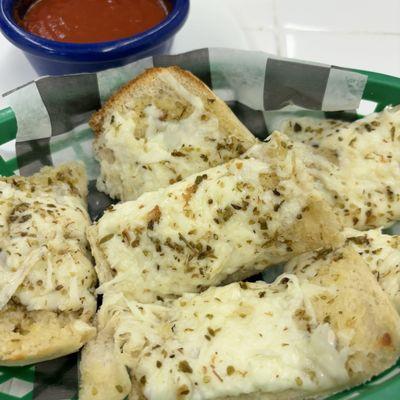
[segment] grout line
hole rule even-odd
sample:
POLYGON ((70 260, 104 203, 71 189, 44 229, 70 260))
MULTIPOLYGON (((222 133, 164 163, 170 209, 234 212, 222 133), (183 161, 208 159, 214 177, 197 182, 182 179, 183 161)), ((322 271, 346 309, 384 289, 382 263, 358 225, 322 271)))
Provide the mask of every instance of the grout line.
POLYGON ((392 36, 400 36, 400 32, 396 33, 396 32, 369 31, 360 31, 325 29, 314 28, 310 27, 300 28, 280 27, 276 28, 275 26, 265 27, 256 27, 241 25, 241 27, 243 30, 256 32, 261 30, 266 32, 277 33, 281 31, 286 32, 294 33, 299 32, 314 33, 312 32, 319 33, 332 33, 340 35, 347 34, 362 35, 369 34, 373 35, 392 36))
POLYGON ((400 36, 400 32, 379 31, 367 30, 339 30, 322 28, 308 27, 290 27, 290 26, 282 28, 288 32, 313 32, 324 33, 347 34, 362 35, 369 34, 373 35, 394 36, 400 36))
POLYGON ((255 32, 260 31, 275 32, 276 30, 277 29, 273 26, 269 26, 265 27, 261 26, 255 26, 257 27, 252 26, 240 25, 241 29, 243 29, 249 31, 253 31, 255 32))

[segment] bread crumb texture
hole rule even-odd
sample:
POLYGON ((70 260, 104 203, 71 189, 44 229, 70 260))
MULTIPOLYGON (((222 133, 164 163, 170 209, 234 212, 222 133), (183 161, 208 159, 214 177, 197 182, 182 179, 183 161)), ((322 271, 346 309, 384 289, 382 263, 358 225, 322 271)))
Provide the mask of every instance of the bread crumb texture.
POLYGON ((108 399, 122 399, 130 392, 131 398, 146 399, 299 399, 320 397, 364 382, 392 365, 400 354, 399 316, 359 255, 351 248, 322 264, 313 276, 284 274, 274 284, 238 282, 222 287, 210 288, 200 294, 185 294, 178 299, 150 304, 143 304, 114 293, 106 295, 99 316, 99 336, 89 349, 84 349, 81 368, 83 400, 105 399, 102 393, 104 386, 92 369, 92 365, 103 366, 115 380, 106 382, 113 392, 106 391, 108 399), (127 371, 131 373, 131 386, 126 385, 127 371), (109 357, 120 366, 104 361, 109 357), (120 385, 123 391, 119 394, 116 385, 120 385), (112 372, 120 370, 117 376, 112 372))
POLYGON ((94 290, 96 278, 89 251, 85 231, 90 222, 86 209, 87 181, 83 165, 79 163, 70 163, 55 168, 45 167, 38 173, 28 178, 16 176, 0 179, 0 314, 2 334, 0 336, 0 364, 31 362, 75 351, 95 332, 90 323, 96 309, 94 290))
POLYGON ((308 164, 311 172, 319 183, 323 187, 327 197, 340 215, 345 219, 346 226, 357 228, 362 230, 387 226, 400 219, 400 188, 398 184, 400 177, 400 170, 398 166, 400 161, 400 107, 389 107, 379 113, 375 113, 351 123, 328 120, 318 120, 307 118, 303 118, 287 121, 282 127, 282 131, 295 141, 303 143, 314 150, 308 164))
POLYGON ((274 264, 285 261, 297 254, 308 250, 338 245, 343 241, 339 232, 341 224, 330 208, 313 189, 313 180, 307 172, 300 156, 291 146, 291 142, 283 135, 275 134, 265 148, 260 156, 250 156, 235 160, 192 176, 167 188, 144 194, 136 200, 118 204, 107 211, 99 221, 88 229, 88 236, 95 259, 101 286, 99 290, 102 294, 113 290, 133 294, 138 301, 151 302, 160 297, 200 291, 207 287, 245 278, 274 264))
POLYGON ((125 200, 135 199, 142 193, 165 187, 195 173, 211 168, 241 155, 257 140, 242 124, 223 101, 216 97, 212 91, 192 74, 177 67, 153 68, 140 75, 117 92, 92 118, 90 124, 95 133, 94 149, 96 157, 100 162, 101 172, 97 182, 98 188, 114 198, 125 200))

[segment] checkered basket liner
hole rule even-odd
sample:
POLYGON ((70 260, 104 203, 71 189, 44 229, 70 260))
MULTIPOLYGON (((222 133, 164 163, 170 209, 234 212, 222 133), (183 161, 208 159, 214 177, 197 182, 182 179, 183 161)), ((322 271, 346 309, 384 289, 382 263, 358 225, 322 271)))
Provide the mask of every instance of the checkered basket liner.
MULTIPOLYGON (((69 160, 78 159, 85 161, 89 179, 89 212, 94 220, 111 202, 110 198, 96 190, 95 183, 99 168, 92 154, 92 134, 87 123, 90 116, 116 89, 149 67, 177 65, 194 73, 228 104, 243 123, 260 139, 264 139, 279 119, 293 113, 297 115, 355 117, 354 110, 358 109, 361 99, 376 101, 378 110, 390 103, 400 103, 400 80, 371 73, 303 61, 286 59, 259 52, 210 48, 177 55, 166 55, 150 57, 119 68, 93 73, 41 78, 4 94, 4 99, 11 109, 0 111, 0 143, 5 143, 7 155, 5 160, 0 159, 0 173, 7 175, 14 174, 31 175, 45 165, 57 165, 69 160)), ((0 368, 0 400, 68 400, 77 399, 78 385, 78 354, 68 356, 26 367, 0 368)), ((400 381, 394 386, 394 379, 400 372, 400 363, 366 385, 331 397, 336 400, 360 398, 365 399, 400 399, 400 381), (381 397, 375 395, 377 391, 386 395, 381 397)))

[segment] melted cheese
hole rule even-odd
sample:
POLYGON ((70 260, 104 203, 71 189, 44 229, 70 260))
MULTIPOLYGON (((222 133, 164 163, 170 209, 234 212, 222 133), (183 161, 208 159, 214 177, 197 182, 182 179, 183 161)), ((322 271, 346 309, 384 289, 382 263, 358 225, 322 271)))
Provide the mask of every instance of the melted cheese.
POLYGON ((381 287, 388 295, 395 307, 400 313, 400 237, 382 234, 380 230, 371 230, 364 232, 349 230, 345 233, 348 238, 348 245, 353 247, 363 258, 376 278, 381 287))
MULTIPOLYGON (((5 266, 7 262, 7 256, 5 256, 4 264, 1 265, 2 269, 1 281, 0 300, 0 310, 4 308, 22 283, 23 283, 27 275, 28 275, 35 264, 38 263, 43 256, 44 252, 44 248, 40 248, 31 252, 28 256, 24 261, 23 265, 18 269, 14 268, 8 268, 5 266)), ((5 253, 2 250, 2 257, 4 258, 5 253)))
POLYGON ((123 108, 115 111, 101 136, 95 142, 95 151, 101 164, 101 175, 98 180, 98 188, 114 197, 124 200, 134 199, 144 192, 155 190, 180 180, 192 174, 223 163, 242 154, 255 140, 249 133, 247 138, 240 139, 233 134, 228 135, 220 130, 218 118, 212 113, 206 110, 201 98, 192 94, 168 72, 159 73, 159 78, 175 91, 181 100, 193 109, 189 115, 175 120, 166 119, 166 114, 153 103, 146 106, 143 113, 147 126, 143 135, 137 134, 137 121, 139 117, 135 111, 123 108))
MULTIPOLYGON (((395 307, 400 313, 400 237, 382 234, 381 230, 371 230, 362 232, 352 229, 346 229, 345 234, 347 238, 345 247, 350 247, 360 254, 382 288, 388 295, 395 307)), ((335 253, 317 252, 310 252, 294 258, 285 266, 285 271, 308 277, 310 277, 316 274, 320 267, 335 258, 335 253)))
MULTIPOLYGON (((287 390, 303 391, 310 396, 345 384, 349 379, 345 365, 348 355, 347 348, 338 349, 336 334, 328 324, 318 324, 309 301, 317 289, 309 290, 309 286, 300 284, 295 276, 289 275, 280 277, 288 280, 287 284, 237 283, 218 288, 211 288, 199 295, 185 294, 178 300, 168 302, 162 305, 147 305, 124 299, 119 295, 107 296, 99 315, 100 326, 113 325, 115 346, 124 364, 130 368, 145 397, 150 400, 166 400, 179 398, 192 399, 212 399, 258 392, 277 393, 287 390)), ((324 288, 318 287, 319 294, 323 293, 324 288)))
POLYGON ((284 128, 285 132, 293 139, 311 146, 315 155, 323 156, 325 161, 313 156, 309 158, 308 166, 327 197, 345 219, 347 226, 353 226, 359 229, 387 226, 400 218, 400 188, 398 184, 400 180, 400 147, 398 143, 400 139, 400 107, 388 108, 380 113, 371 115, 353 123, 341 123, 316 121, 309 119, 303 119, 288 122, 284 128))
POLYGON ((293 136, 300 140, 310 138, 312 134, 314 139, 324 137, 328 133, 334 134, 338 130, 349 127, 350 122, 328 119, 322 119, 307 117, 299 117, 297 118, 289 119, 282 121, 282 123, 279 127, 279 131, 289 136, 293 136))
POLYGON ((30 183, 29 178, 2 178, 0 184, 0 309, 4 307, 11 298, 15 303, 24 305, 27 310, 76 311, 82 310, 84 314, 93 314, 96 306, 92 291, 96 279, 86 246, 85 228, 89 225, 89 220, 83 201, 73 193, 67 184, 61 182, 48 186, 30 183))
MULTIPOLYGON (((139 199, 114 206, 87 232, 96 258, 101 284, 99 291, 116 290, 135 294, 137 299, 144 302, 152 301, 158 296, 198 291, 204 286, 216 285, 238 272, 243 276, 247 276, 270 265, 287 260, 297 249, 290 230, 302 217, 302 213, 312 198, 312 181, 294 152, 289 151, 283 137, 274 136, 271 142, 265 145, 274 157, 269 158, 269 163, 253 158, 232 161, 159 191, 144 194, 139 199), (102 278, 104 268, 114 272, 113 280, 102 278)), ((314 247, 321 247, 319 226, 317 242, 314 247)))

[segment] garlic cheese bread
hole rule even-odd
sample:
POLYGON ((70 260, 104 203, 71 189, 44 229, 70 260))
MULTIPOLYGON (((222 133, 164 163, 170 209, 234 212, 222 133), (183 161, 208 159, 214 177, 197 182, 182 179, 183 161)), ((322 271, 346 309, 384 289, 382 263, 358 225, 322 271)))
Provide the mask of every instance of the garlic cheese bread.
MULTIPOLYGON (((395 236, 383 234, 380 229, 364 231, 359 231, 349 228, 344 231, 346 238, 346 242, 342 249, 350 248, 357 252, 362 258, 373 274, 382 288, 389 297, 396 309, 400 314, 400 236, 395 236)), ((322 265, 337 257, 337 252, 328 250, 323 250, 319 251, 305 253, 299 256, 295 257, 286 264, 285 269, 288 273, 293 273, 297 275, 304 274, 308 277, 314 274, 322 265)))
POLYGON ((245 278, 264 269, 270 265, 285 261, 297 254, 322 247, 333 247, 341 243, 340 222, 327 205, 313 190, 313 181, 308 174, 301 159, 285 136, 276 133, 265 146, 263 157, 267 160, 249 157, 234 160, 185 179, 167 188, 144 194, 136 200, 116 205, 106 211, 102 218, 88 229, 88 237, 95 260, 100 283, 100 293, 114 290, 123 292, 142 302, 151 302, 161 297, 189 292, 197 292, 207 287, 245 278))
POLYGON ((400 218, 400 188, 398 184, 400 180, 400 107, 386 108, 383 112, 372 114, 353 123, 329 121, 321 121, 305 118, 287 122, 283 127, 283 131, 295 141, 304 143, 312 148, 314 155, 320 155, 326 160, 322 163, 320 158, 311 158, 308 164, 312 174, 316 177, 318 184, 322 187, 331 203, 344 217, 346 226, 353 227, 363 230, 377 227, 388 226, 400 218))
MULTIPOLYGON (((313 141, 332 133, 331 134, 337 133, 344 128, 348 128, 351 122, 331 119, 321 119, 309 117, 299 117, 291 119, 283 120, 279 127, 279 131, 289 136, 291 136, 302 141, 305 139, 311 139, 311 134, 313 139, 312 144, 317 144, 313 141)), ((304 143, 309 143, 309 141, 304 141, 304 143)))
POLYGON ((321 267, 308 279, 289 274, 281 275, 274 284, 235 282, 224 287, 210 288, 200 294, 184 294, 180 299, 152 304, 145 304, 124 298, 121 294, 107 294, 98 316, 99 335, 84 348, 81 366, 80 400, 123 400, 128 394, 130 399, 165 400, 186 399, 219 400, 238 399, 259 400, 320 398, 366 381, 394 364, 400 353, 400 319, 385 293, 381 289, 360 256, 353 249, 346 249, 341 257, 321 267))
POLYGON ((55 168, 45 167, 38 173, 28 178, 16 176, 0 177, 0 365, 22 365, 60 356, 76 351, 90 338, 94 335, 94 329, 91 325, 91 320, 96 310, 96 303, 94 293, 96 278, 84 230, 91 224, 86 209, 87 181, 83 165, 78 163, 69 163, 55 168))
POLYGON ((94 150, 96 158, 100 161, 101 173, 97 181, 98 189, 107 193, 112 197, 126 201, 135 199, 143 193, 163 188, 188 176, 221 164, 242 154, 257 140, 242 124, 223 101, 216 97, 210 89, 192 74, 177 67, 153 68, 140 75, 114 94, 108 102, 91 118, 90 125, 95 133, 94 150))

